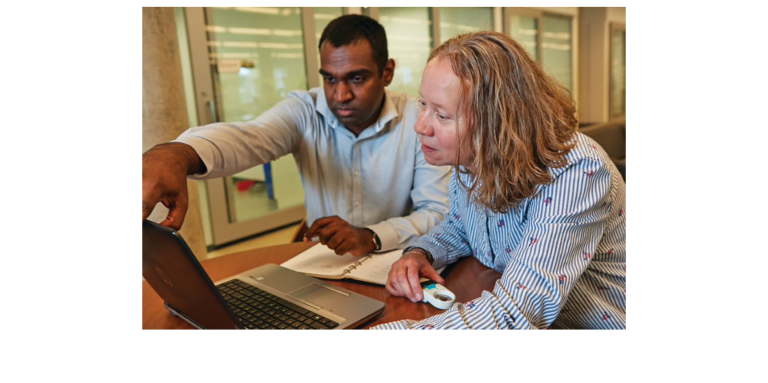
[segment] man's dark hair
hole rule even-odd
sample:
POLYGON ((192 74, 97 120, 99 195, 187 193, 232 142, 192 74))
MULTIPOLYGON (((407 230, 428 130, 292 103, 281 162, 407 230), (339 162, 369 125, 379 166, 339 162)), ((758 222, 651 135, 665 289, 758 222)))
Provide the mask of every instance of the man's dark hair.
POLYGON ((388 59, 388 53, 386 33, 382 25, 375 20, 369 17, 361 15, 344 15, 333 20, 326 26, 319 40, 318 49, 321 49, 323 43, 326 41, 336 48, 354 43, 364 39, 370 43, 372 49, 374 61, 376 62, 379 69, 379 76, 383 75, 383 71, 388 59))

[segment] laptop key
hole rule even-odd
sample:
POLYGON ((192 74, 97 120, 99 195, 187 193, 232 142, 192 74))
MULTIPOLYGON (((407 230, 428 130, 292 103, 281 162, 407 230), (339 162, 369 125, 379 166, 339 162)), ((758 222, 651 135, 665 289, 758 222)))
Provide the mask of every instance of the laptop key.
POLYGON ((283 306, 288 308, 299 313, 300 314, 304 314, 309 313, 309 311, 299 306, 285 300, 281 300, 279 303, 283 306))
POLYGON ((232 280, 217 286, 222 296, 235 314, 247 328, 256 328, 263 329, 267 328, 280 329, 290 328, 309 329, 325 329, 338 327, 338 323, 315 313, 309 311, 293 303, 238 280, 232 280))
POLYGON ((309 326, 315 329, 327 329, 330 328, 318 322, 314 322, 309 326))

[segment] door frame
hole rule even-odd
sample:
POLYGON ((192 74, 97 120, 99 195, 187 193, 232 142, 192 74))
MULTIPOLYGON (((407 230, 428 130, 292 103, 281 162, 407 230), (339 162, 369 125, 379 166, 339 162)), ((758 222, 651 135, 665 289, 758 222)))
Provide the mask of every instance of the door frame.
MULTIPOLYGON (((231 176, 205 180, 213 246, 218 246, 301 221, 307 214, 303 205, 285 209, 264 215, 258 218, 245 221, 237 222, 232 209, 234 202, 227 190, 231 176)), ((196 109, 199 125, 206 125, 218 121, 218 108, 215 95, 208 50, 208 44, 205 20, 210 18, 210 9, 201 7, 184 7, 189 44, 196 109)), ((314 33, 305 38, 305 56, 308 63, 307 68, 319 68, 314 51, 314 33), (306 55, 308 49, 312 53, 306 55)), ((304 23, 309 18, 313 21, 313 13, 311 8, 302 8, 302 15, 304 23)), ((310 82, 313 76, 306 76, 310 82)))

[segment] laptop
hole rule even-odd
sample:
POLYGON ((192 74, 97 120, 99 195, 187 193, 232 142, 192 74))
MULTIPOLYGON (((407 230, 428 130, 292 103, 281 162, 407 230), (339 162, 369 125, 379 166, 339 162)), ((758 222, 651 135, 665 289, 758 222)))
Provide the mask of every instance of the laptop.
POLYGON ((214 284, 178 232, 145 219, 143 223, 143 277, 164 301, 165 307, 175 316, 200 329, 339 329, 359 327, 382 312, 386 305, 379 301, 274 264, 267 264, 220 281, 214 284))

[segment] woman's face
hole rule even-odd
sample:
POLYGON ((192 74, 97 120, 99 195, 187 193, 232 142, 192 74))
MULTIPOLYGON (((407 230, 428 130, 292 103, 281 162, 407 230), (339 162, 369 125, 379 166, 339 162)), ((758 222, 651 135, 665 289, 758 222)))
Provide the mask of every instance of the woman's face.
POLYGON ((414 128, 420 138, 424 155, 427 162, 435 166, 448 165, 469 165, 468 153, 462 153, 462 158, 456 164, 457 143, 457 131, 459 137, 463 137, 466 130, 466 121, 464 117, 457 117, 460 86, 460 80, 453 71, 449 59, 439 56, 428 62, 424 71, 419 91, 420 97, 418 118, 414 128))

